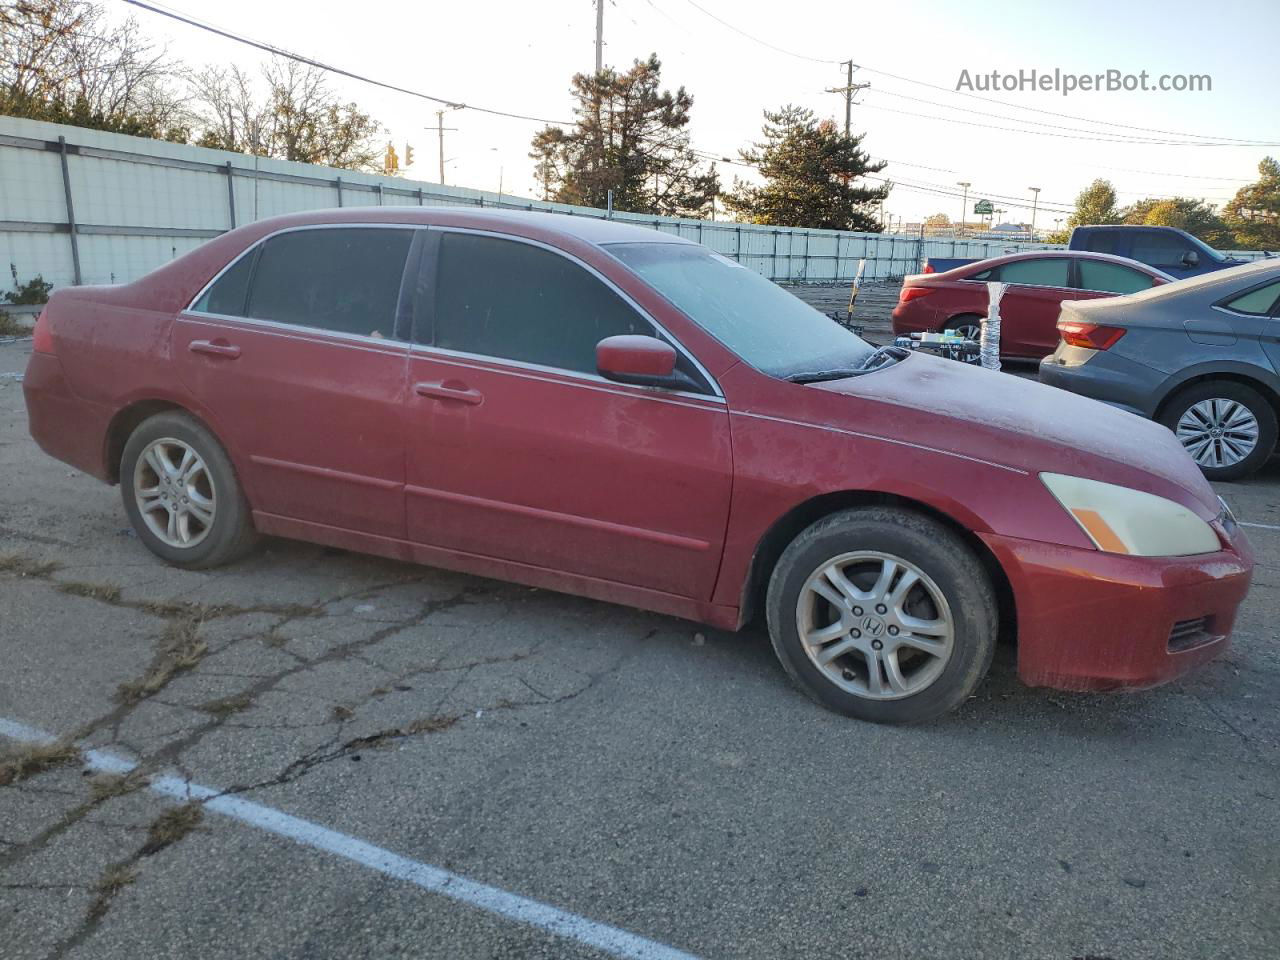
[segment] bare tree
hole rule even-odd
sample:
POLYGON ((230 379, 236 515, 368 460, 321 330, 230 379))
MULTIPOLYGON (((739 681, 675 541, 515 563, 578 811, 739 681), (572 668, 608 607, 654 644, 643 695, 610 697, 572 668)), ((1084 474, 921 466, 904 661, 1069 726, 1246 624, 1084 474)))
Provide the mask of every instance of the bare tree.
POLYGON ((238 68, 208 67, 187 76, 200 120, 201 132, 197 141, 201 145, 347 169, 378 170, 380 153, 373 139, 379 128, 377 122, 354 103, 344 103, 329 89, 322 70, 285 58, 277 58, 266 64, 258 81, 238 68))
POLYGON ((164 49, 146 40, 133 17, 115 25, 109 22, 102 6, 89 0, 23 0, 0 7, 0 112, 138 134, 183 139, 190 119, 184 103, 172 86, 173 68, 164 49))

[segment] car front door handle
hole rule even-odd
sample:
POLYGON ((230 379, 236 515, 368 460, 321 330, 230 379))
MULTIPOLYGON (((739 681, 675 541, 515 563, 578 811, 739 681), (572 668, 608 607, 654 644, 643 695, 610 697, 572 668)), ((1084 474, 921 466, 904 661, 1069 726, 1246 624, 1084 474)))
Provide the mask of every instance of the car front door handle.
POLYGON ((222 358, 235 359, 241 355, 240 347, 229 343, 204 340, 194 340, 189 343, 189 350, 194 353, 201 353, 222 358))
POLYGON ((483 400, 483 394, 478 390, 470 388, 458 381, 432 381, 416 383, 414 387, 415 393, 420 396, 455 401, 471 405, 479 405, 483 400))

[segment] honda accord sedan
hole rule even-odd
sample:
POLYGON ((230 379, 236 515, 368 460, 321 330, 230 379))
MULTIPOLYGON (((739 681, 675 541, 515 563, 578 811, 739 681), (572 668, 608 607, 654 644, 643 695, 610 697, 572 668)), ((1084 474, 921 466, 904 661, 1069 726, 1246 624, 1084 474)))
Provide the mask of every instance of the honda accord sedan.
POLYGON ((804 691, 835 711, 878 722, 925 721, 961 704, 985 677, 999 635, 1017 640, 1018 672, 1027 683, 1075 690, 1157 685, 1221 653, 1250 580, 1253 559, 1245 538, 1178 441, 1159 425, 1023 379, 865 342, 757 274, 697 244, 633 225, 549 214, 426 208, 342 209, 271 218, 233 230, 129 285, 62 289, 39 317, 24 385, 32 435, 49 454, 120 488, 138 539, 166 562, 197 569, 230 562, 250 550, 257 535, 290 537, 639 607, 734 630, 762 614, 780 662, 804 691))
POLYGON ((999 281, 1009 285, 1000 304, 1002 323, 1000 355, 1009 358, 1041 359, 1054 350, 1059 340, 1056 323, 1062 303, 1111 297, 1148 289, 1173 281, 1173 277, 1143 263, 1112 255, 1074 251, 1036 251, 996 257, 971 263, 941 273, 906 276, 891 320, 896 336, 952 329, 974 340, 979 338, 981 322, 988 310, 988 281, 999 281))
POLYGON ((1280 262, 1268 259, 1187 279, 1160 289, 1103 302, 1064 304, 1058 323, 1061 339, 1058 349, 1040 364, 1040 380, 1158 420, 1173 432, 1208 478, 1221 481, 1244 478, 1259 469, 1275 451, 1278 436, 1277 413, 1280 408, 1280 352, 1276 329, 1280 321, 1280 262))

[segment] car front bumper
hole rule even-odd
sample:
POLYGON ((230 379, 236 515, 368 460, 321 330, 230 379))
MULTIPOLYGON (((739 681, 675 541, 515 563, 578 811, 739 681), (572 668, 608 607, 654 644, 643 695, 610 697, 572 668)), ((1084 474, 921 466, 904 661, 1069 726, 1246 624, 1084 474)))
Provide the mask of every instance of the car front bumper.
POLYGON ((1018 639, 1018 675, 1026 684, 1078 691, 1149 687, 1167 682, 1219 655, 1227 648, 1236 613, 1248 590, 1253 568, 1253 552, 1243 533, 1233 526, 1231 532, 1214 522, 1224 549, 1212 554, 1166 558, 1136 557, 993 535, 982 537, 1008 575, 1015 601, 1018 639))

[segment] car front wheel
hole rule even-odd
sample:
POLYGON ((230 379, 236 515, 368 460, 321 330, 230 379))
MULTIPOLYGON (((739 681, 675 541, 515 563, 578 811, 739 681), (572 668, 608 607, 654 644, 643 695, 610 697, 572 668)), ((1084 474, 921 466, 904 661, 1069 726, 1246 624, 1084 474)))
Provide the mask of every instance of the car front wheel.
POLYGON ((1277 417, 1269 402, 1256 390, 1244 384, 1220 380, 1196 384, 1176 396, 1165 407, 1159 418, 1160 422, 1171 429, 1208 479, 1224 481, 1236 480, 1251 475, 1265 463, 1274 450, 1277 437, 1277 417))
POLYGON ((928 518, 906 510, 876 507, 846 510, 822 519, 800 534, 784 552, 771 576, 767 604, 768 627, 775 652, 790 676, 816 701, 840 713, 880 723, 912 723, 932 719, 964 703, 985 676, 993 655, 998 621, 994 591, 979 559, 954 532, 928 518))
POLYGON ((250 511, 229 458, 213 434, 199 422, 181 412, 165 412, 146 419, 135 429, 125 445, 120 466, 120 482, 125 510, 140 540, 154 553, 173 565, 200 570, 224 564, 248 552, 255 540, 250 511))

